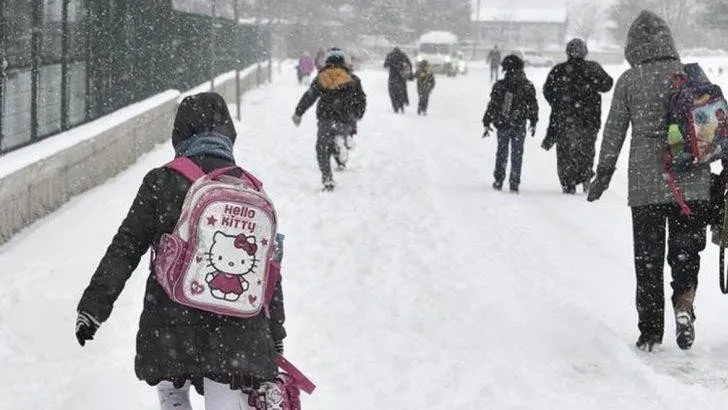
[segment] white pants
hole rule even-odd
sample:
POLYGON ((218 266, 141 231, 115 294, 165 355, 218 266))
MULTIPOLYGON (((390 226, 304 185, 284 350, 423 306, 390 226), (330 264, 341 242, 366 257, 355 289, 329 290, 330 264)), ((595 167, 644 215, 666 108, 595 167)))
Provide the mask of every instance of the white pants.
MULTIPOLYGON (((205 410, 246 410, 249 408, 248 403, 248 396, 239 390, 231 390, 228 384, 221 384, 205 378, 204 381, 204 393, 205 410)), ((176 389, 171 382, 163 381, 157 387, 160 403, 161 410, 193 410, 190 401, 189 390, 190 392, 190 382, 186 383, 182 388, 176 389)))

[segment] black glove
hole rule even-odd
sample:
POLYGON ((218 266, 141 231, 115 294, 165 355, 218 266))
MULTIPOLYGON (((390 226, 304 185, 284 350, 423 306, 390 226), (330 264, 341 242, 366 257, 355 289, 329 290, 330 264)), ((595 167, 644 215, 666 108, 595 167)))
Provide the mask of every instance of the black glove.
POLYGON ((529 131, 531 136, 534 137, 536 132, 536 125, 535 123, 531 123, 531 125, 529 127, 529 131))
POLYGON ((76 324, 76 331, 75 333, 78 341, 81 346, 84 346, 87 340, 92 340, 94 335, 100 326, 100 322, 92 315, 84 311, 78 313, 76 324))
POLYGON ((482 138, 485 138, 490 136, 490 134, 493 130, 490 125, 487 125, 485 128, 482 138))
POLYGON ((294 124, 296 127, 300 126, 302 119, 302 117, 296 114, 295 113, 292 117, 292 120, 294 124))
POLYGON ((276 352, 282 355, 284 353, 284 349, 283 340, 276 340, 278 341, 274 341, 274 348, 276 352))
POLYGON ((590 202, 597 201, 608 188, 613 174, 614 172, 614 168, 610 169, 599 167, 597 170, 596 176, 590 184, 587 199, 590 202))

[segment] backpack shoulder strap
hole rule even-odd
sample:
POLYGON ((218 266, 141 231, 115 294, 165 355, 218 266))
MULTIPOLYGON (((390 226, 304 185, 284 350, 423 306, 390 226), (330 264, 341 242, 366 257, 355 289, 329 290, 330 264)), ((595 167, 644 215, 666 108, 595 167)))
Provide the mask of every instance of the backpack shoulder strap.
POLYGON ((188 181, 193 182, 201 178, 206 175, 204 171, 196 164, 192 160, 187 157, 181 156, 183 157, 178 157, 164 166, 166 168, 173 170, 178 173, 185 177, 188 181))
POLYGON ((315 384, 290 362, 284 357, 278 353, 274 360, 281 370, 290 375, 296 382, 300 388, 300 389, 309 394, 313 392, 316 387, 315 384))

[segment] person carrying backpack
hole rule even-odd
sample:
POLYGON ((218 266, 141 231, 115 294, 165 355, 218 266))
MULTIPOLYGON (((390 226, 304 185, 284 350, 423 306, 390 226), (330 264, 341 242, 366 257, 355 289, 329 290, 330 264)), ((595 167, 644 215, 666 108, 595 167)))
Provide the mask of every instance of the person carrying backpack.
POLYGON ((316 113, 318 121, 318 133, 316 145, 317 158, 325 191, 331 191, 335 188, 330 162, 333 155, 341 169, 345 166, 347 153, 347 141, 352 134, 356 132, 356 123, 363 118, 366 108, 366 95, 362 88, 360 79, 352 73, 346 63, 344 52, 337 48, 331 48, 328 53, 325 66, 318 74, 309 88, 300 99, 292 119, 294 125, 299 126, 305 112, 318 100, 316 113))
MULTIPOLYGON (((137 336, 135 367, 137 378, 159 388, 161 408, 191 409, 183 387, 192 384, 204 393, 206 410, 223 410, 246 407, 249 399, 242 391, 275 380, 278 375, 277 355, 283 351, 283 341, 286 336, 282 287, 268 264, 272 254, 271 226, 251 226, 254 220, 260 222, 262 211, 228 205, 218 197, 199 214, 190 209, 186 197, 193 184, 186 173, 193 172, 235 182, 244 182, 262 193, 260 183, 248 173, 236 167, 233 152, 236 132, 224 99, 217 93, 202 93, 186 97, 178 109, 171 138, 177 159, 166 166, 153 169, 147 173, 129 210, 83 294, 77 308, 76 336, 81 346, 93 338, 99 328, 109 317, 115 302, 145 253, 151 248, 153 254, 137 336), (199 270, 201 278, 182 288, 188 297, 200 297, 219 308, 245 306, 251 315, 245 318, 214 312, 182 303, 167 292, 160 269, 165 263, 199 270), (184 221, 199 233, 187 243, 191 252, 183 252, 179 240, 170 239, 184 221), (263 285, 270 298, 266 308, 256 296, 263 285), (268 274, 259 286, 257 279, 265 264, 268 274), (185 207, 188 211, 180 222, 180 214, 185 207)), ((205 191, 214 196, 218 191, 205 191)))
POLYGON ((515 55, 507 55, 502 62, 502 67, 505 74, 504 79, 497 81, 491 91, 490 100, 482 121, 485 128, 484 137, 489 136, 492 123, 497 129, 498 149, 497 147, 493 189, 501 190, 506 173, 509 145, 511 150, 511 170, 509 182, 511 192, 518 193, 521 176, 521 170, 526 132, 526 121, 529 121, 529 129, 531 136, 535 136, 535 131, 538 120, 538 105, 534 86, 526 77, 524 70, 524 61, 515 55))
POLYGON ((582 39, 574 38, 566 46, 567 61, 556 65, 549 73, 543 88, 544 95, 552 109, 549 126, 542 147, 548 150, 555 143, 557 147, 557 168, 562 190, 565 194, 575 194, 577 185, 583 184, 585 193, 594 174, 593 170, 597 137, 601 124, 601 94, 612 89, 613 80, 597 62, 585 60, 588 52, 586 43, 582 39))
POLYGON ((427 61, 423 60, 418 63, 417 69, 414 75, 416 79, 419 100, 418 103, 418 115, 427 115, 427 112, 429 104, 429 98, 431 93, 435 86, 435 77, 427 61))
POLYGON ((636 295, 639 335, 635 346, 646 351, 651 351, 662 342, 664 330, 664 292, 663 271, 666 245, 667 249, 667 261, 671 268, 672 301, 676 326, 676 342, 681 349, 690 349, 695 339, 694 323, 695 317, 693 305, 698 283, 698 273, 700 269, 700 252, 706 247, 706 222, 702 216, 710 198, 711 176, 708 164, 696 164, 686 171, 677 173, 675 185, 693 211, 691 216, 686 215, 674 200, 673 193, 665 178, 665 156, 668 152, 668 101, 672 93, 671 77, 683 69, 671 32, 665 21, 651 11, 642 11, 630 27, 624 54, 631 67, 618 78, 603 135, 596 175, 590 186, 588 201, 598 200, 609 185, 629 127, 633 129, 630 144, 628 178, 628 203, 631 208, 634 244, 634 262, 637 280, 636 295))

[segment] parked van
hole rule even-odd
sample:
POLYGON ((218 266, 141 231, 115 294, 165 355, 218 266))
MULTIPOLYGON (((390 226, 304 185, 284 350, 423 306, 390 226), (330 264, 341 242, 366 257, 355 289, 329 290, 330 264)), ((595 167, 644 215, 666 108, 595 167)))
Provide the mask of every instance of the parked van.
POLYGON ((417 44, 417 61, 427 60, 435 73, 443 73, 449 76, 453 76, 457 74, 457 68, 453 63, 455 56, 458 39, 456 35, 450 32, 442 31, 431 31, 422 35, 417 44))

